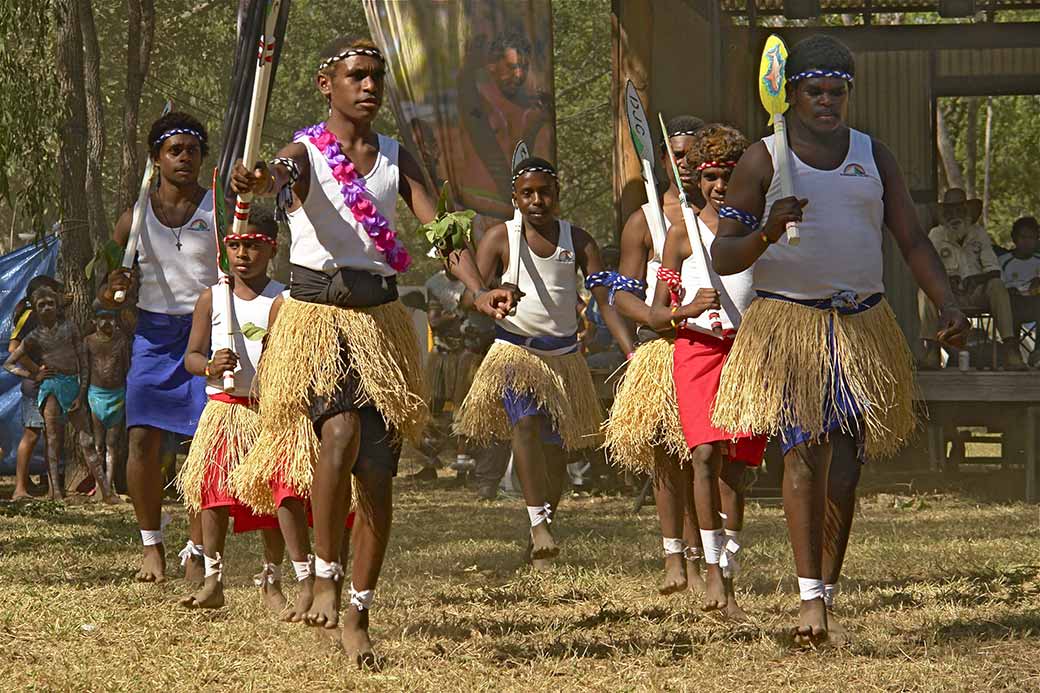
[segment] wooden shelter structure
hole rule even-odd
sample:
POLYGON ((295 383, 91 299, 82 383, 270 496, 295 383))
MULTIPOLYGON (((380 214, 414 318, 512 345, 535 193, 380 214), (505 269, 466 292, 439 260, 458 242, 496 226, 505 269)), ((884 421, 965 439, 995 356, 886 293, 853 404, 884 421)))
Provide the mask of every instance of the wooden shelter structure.
MULTIPOLYGON (((925 228, 931 228, 933 204, 939 195, 935 118, 937 99, 946 96, 987 96, 1040 93, 1040 1, 998 0, 612 0, 614 52, 613 104, 615 116, 614 182, 617 228, 645 199, 638 163, 628 135, 622 95, 627 80, 631 78, 655 122, 658 111, 667 117, 682 113, 734 124, 754 139, 767 134, 767 118, 758 100, 756 75, 761 49, 770 32, 780 35, 790 47, 809 34, 827 33, 846 43, 856 57, 856 84, 850 100, 849 123, 887 143, 900 162, 925 228), (812 18, 793 20, 791 14, 807 14, 812 18), (951 20, 950 14, 970 15, 951 20)), ((974 406, 998 402, 1008 388, 990 383, 985 378, 1014 377, 1017 407, 1040 402, 1040 374, 981 373, 927 386, 944 390, 925 393, 925 399, 974 406)), ((889 299, 907 337, 913 341, 918 334, 917 287, 895 245, 886 237, 885 282, 889 299)), ((1037 497, 1035 441, 1030 455, 1030 497, 1037 497)))

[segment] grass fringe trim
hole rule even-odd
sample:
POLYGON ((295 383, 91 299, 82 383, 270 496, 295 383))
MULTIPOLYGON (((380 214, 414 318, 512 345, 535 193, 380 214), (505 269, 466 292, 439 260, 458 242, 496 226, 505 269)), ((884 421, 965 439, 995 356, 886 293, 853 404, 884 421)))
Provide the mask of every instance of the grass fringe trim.
POLYGON ((207 473, 215 464, 221 467, 212 471, 210 478, 216 482, 221 492, 235 494, 229 481, 230 477, 241 464, 257 439, 260 427, 260 418, 255 408, 246 405, 209 400, 204 409, 184 463, 177 476, 176 485, 183 497, 185 506, 189 511, 197 513, 201 511, 204 486, 207 480, 207 473), (222 450, 223 454, 217 459, 217 453, 222 450))
POLYGON ((834 407, 842 379, 834 377, 837 366, 847 389, 844 394, 865 405, 866 456, 876 459, 893 456, 903 445, 918 423, 914 405, 915 386, 912 356, 887 300, 856 315, 836 315, 833 322, 834 360, 828 345, 832 311, 819 310, 782 300, 757 298, 744 316, 734 346, 726 362, 714 408, 713 424, 723 429, 774 435, 796 425, 811 434, 822 434, 826 420, 838 420, 844 430, 853 431, 856 425, 834 407))
POLYGON ((674 344, 672 340, 659 338, 641 345, 629 363, 618 385, 610 416, 604 426, 606 451, 611 464, 630 471, 652 473, 656 466, 655 448, 662 448, 666 454, 684 464, 690 461, 690 451, 686 444, 679 415, 673 374, 674 362, 674 344))
POLYGON ((485 356, 474 377, 473 384, 457 415, 454 428, 457 434, 481 444, 487 444, 494 440, 511 440, 511 432, 503 403, 504 393, 508 390, 533 397, 539 407, 547 411, 555 429, 560 435, 567 450, 597 448, 602 442, 601 426, 604 413, 584 357, 577 353, 560 356, 539 356, 519 346, 496 341, 485 356))

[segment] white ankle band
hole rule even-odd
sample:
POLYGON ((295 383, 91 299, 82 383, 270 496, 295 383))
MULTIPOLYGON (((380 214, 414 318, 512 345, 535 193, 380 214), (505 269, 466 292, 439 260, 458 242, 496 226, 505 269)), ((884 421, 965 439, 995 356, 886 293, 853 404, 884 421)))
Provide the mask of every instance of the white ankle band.
POLYGON ((551 506, 547 503, 542 506, 527 506, 527 510, 529 514, 531 527, 534 527, 544 522, 544 523, 551 524, 551 506))
POLYGON ((156 530, 149 530, 141 529, 140 532, 142 540, 143 546, 151 546, 165 543, 164 542, 164 532, 162 529, 156 530))
POLYGON ((315 557, 312 555, 308 554, 306 561, 291 561, 297 581, 300 582, 304 581, 314 575, 314 568, 313 568, 315 557))
POLYGON ((665 555, 683 554, 684 550, 684 546, 682 538, 672 538, 664 537, 662 541, 665 555))
POLYGON ((261 572, 254 577, 254 585, 260 587, 266 584, 270 585, 280 581, 280 567, 272 563, 264 563, 261 572))
POLYGON ((314 562, 314 575, 319 578, 330 579, 337 582, 344 576, 344 570, 342 564, 335 562, 327 562, 315 555, 314 562))
POLYGON ((704 559, 707 564, 712 565, 718 564, 720 560, 721 551, 724 540, 724 535, 723 530, 709 530, 701 529, 699 531, 701 536, 704 559))
POLYGON ((817 599, 823 599, 825 595, 825 587, 823 579, 798 577, 800 597, 802 601, 809 601, 817 599))
POLYGON ((194 543, 191 539, 188 539, 183 549, 179 552, 180 564, 182 567, 186 566, 189 559, 193 557, 200 560, 203 557, 204 553, 203 545, 194 543))
POLYGON ((700 546, 686 546, 683 551, 685 559, 688 561, 700 561, 703 557, 703 553, 700 546))
POLYGON ((824 593, 823 598, 825 603, 828 608, 833 608, 837 590, 837 584, 828 584, 824 583, 824 593))
POLYGON ((203 558, 205 569, 204 576, 207 578, 216 574, 218 581, 222 581, 222 557, 218 552, 214 558, 204 554, 203 558))
POLYGON ((355 590, 353 582, 350 587, 350 604, 355 607, 359 611, 369 610, 374 602, 374 589, 365 590, 359 591, 355 590))

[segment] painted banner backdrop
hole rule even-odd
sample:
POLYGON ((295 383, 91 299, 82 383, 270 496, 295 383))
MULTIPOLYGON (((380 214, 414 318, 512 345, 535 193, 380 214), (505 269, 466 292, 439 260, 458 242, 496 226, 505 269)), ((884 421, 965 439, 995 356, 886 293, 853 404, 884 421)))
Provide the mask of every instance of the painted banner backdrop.
POLYGON ((508 2, 481 0, 444 0, 437 2, 397 2, 393 0, 364 0, 371 35, 388 60, 389 95, 405 146, 420 159, 431 184, 438 189, 448 179, 456 204, 476 211, 484 218, 477 228, 512 217, 510 170, 512 154, 518 141, 524 140, 531 154, 556 163, 552 14, 550 0, 512 0, 508 2))

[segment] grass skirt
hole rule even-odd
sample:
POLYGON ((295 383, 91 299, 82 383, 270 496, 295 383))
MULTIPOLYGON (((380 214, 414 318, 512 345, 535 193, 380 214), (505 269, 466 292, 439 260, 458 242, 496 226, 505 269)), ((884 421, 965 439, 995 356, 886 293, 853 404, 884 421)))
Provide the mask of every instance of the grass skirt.
POLYGON ((236 495, 230 485, 229 478, 240 465, 255 442, 260 428, 260 418, 255 408, 247 405, 224 402, 210 399, 204 409, 186 459, 177 476, 177 486, 183 497, 185 506, 190 512, 201 512, 206 483, 214 484, 220 494, 236 495), (210 469, 214 465, 219 465, 218 469, 210 469))
POLYGON ((503 401, 505 393, 510 390, 518 394, 531 396, 550 418, 554 429, 561 436, 565 449, 572 450, 598 447, 602 442, 601 426, 604 413, 584 357, 578 353, 556 356, 539 356, 522 347, 497 340, 488 351, 476 373, 468 394, 455 418, 455 433, 483 445, 498 440, 510 441, 512 435, 503 401))
POLYGON ((429 416, 417 339, 409 313, 398 301, 370 308, 354 309, 298 301, 287 297, 269 335, 257 374, 262 422, 260 436, 247 458, 232 475, 232 488, 238 498, 258 512, 272 512, 273 504, 270 481, 277 478, 300 496, 308 497, 319 443, 307 410, 312 397, 330 397, 350 370, 357 375, 365 401, 375 407, 401 437, 417 442, 429 416))
POLYGON ((624 469, 639 472, 653 472, 655 468, 654 448, 663 447, 670 456, 677 457, 682 464, 689 461, 690 452, 685 442, 678 409, 673 374, 674 345, 671 339, 657 338, 640 346, 629 363, 619 384, 609 418, 605 425, 605 445, 612 463, 624 469))
POLYGON ((863 410, 866 455, 870 458, 889 458, 901 448, 917 423, 914 407, 915 386, 912 355, 888 303, 883 299, 875 306, 857 314, 845 315, 775 299, 757 298, 744 315, 732 350, 724 367, 713 416, 713 424, 723 429, 775 435, 796 426, 817 437, 835 428, 826 424, 837 421, 842 430, 853 431, 857 424, 835 403, 850 398, 863 410))

